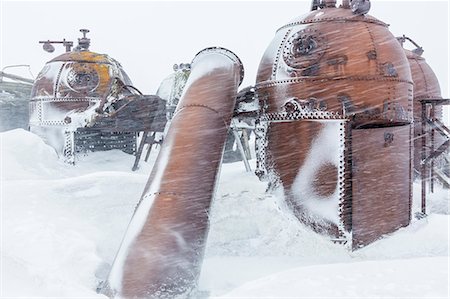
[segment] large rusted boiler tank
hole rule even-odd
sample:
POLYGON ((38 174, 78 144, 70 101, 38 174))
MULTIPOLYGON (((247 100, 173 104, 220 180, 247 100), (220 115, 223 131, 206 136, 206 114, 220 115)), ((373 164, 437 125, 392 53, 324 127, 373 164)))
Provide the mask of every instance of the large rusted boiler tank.
POLYGON ((336 1, 323 1, 315 7, 314 2, 311 12, 293 20, 278 30, 275 37, 262 58, 257 75, 256 93, 263 111, 258 131, 258 174, 272 183, 282 187, 288 204, 298 218, 318 231, 330 234, 337 240, 349 243, 355 248, 365 245, 398 228, 409 224, 411 207, 411 125, 413 114, 413 84, 408 61, 402 47, 388 29, 388 25, 367 14, 367 1, 344 1, 340 7, 336 7, 336 1))

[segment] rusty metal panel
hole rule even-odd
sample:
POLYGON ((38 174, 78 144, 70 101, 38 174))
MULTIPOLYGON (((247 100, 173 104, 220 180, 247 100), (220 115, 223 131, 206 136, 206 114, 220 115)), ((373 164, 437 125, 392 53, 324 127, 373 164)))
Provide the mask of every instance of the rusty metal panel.
POLYGON ((280 122, 271 124, 267 134, 268 135, 267 164, 276 171, 283 189, 287 203, 302 222, 307 224, 316 231, 328 234, 334 238, 338 237, 339 212, 337 208, 340 200, 339 191, 340 184, 339 175, 341 147, 339 140, 339 132, 341 125, 341 121, 325 121, 306 119, 292 122, 280 122), (330 140, 330 135, 335 136, 330 140))
POLYGON ((353 248, 358 248, 368 244, 378 239, 384 234, 390 233, 401 227, 407 226, 410 222, 411 208, 410 196, 412 185, 410 178, 411 151, 410 146, 410 125, 404 126, 377 128, 352 131, 352 186, 353 200, 352 204, 353 248))
POLYGON ((104 132, 129 132, 152 131, 163 132, 167 121, 166 117, 165 104, 166 102, 157 96, 147 95, 129 95, 122 98, 120 103, 122 106, 115 108, 114 112, 99 115, 91 122, 94 124, 89 127, 93 129, 104 132))

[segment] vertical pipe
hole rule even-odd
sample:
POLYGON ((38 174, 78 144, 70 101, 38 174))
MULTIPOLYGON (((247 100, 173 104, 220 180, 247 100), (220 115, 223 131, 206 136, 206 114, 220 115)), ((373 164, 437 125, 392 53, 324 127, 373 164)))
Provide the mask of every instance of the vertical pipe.
MULTIPOLYGON (((430 192, 434 194, 434 171, 435 161, 434 157, 430 162, 430 192)), ((430 134, 431 134, 430 139, 430 154, 434 154, 435 136, 435 131, 434 126, 430 126, 431 131, 430 134)), ((430 116, 430 120, 434 123, 435 123, 435 102, 431 104, 430 116)))
POLYGON ((130 298, 173 298, 191 293, 195 290, 201 267, 209 226, 209 211, 219 173, 224 146, 231 120, 238 88, 243 76, 243 69, 240 60, 230 51, 220 48, 208 48, 197 54, 192 63, 192 70, 152 172, 140 202, 134 214, 115 260, 105 288, 101 291, 106 295, 130 298))
POLYGON ((426 169, 426 165, 425 161, 426 157, 426 137, 425 133, 426 117, 426 102, 423 101, 421 104, 422 108, 421 113, 421 142, 422 140, 421 147, 421 163, 420 161, 421 169, 421 210, 422 214, 426 215, 426 175, 427 177, 426 169))
POLYGON ((409 153, 411 162, 410 164, 409 179, 410 184, 409 205, 409 223, 410 223, 412 219, 411 220, 413 205, 413 193, 414 173, 414 136, 415 124, 413 123, 410 127, 410 134, 409 145, 410 149, 409 153))

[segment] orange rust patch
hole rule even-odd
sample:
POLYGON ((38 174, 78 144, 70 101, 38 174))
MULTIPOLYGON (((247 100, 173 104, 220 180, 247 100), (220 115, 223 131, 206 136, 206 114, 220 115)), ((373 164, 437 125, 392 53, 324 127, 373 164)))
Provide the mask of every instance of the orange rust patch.
POLYGON ((320 196, 325 197, 331 196, 335 192, 338 180, 338 171, 337 167, 330 163, 324 163, 319 169, 316 173, 314 179, 313 184, 315 193, 320 196))

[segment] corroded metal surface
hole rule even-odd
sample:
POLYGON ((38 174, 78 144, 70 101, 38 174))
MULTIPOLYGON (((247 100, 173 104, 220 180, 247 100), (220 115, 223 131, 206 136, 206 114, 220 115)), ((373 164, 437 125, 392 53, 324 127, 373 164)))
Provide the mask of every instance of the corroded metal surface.
MULTIPOLYGON (((351 5, 335 8, 330 0, 327 5, 293 21, 279 29, 274 39, 262 58, 257 77, 256 92, 262 112, 259 132, 260 140, 257 149, 259 154, 258 173, 282 185, 287 200, 300 220, 311 225, 314 229, 327 232, 336 237, 348 236, 352 230, 357 230, 360 236, 370 231, 371 241, 400 226, 407 225, 408 221, 394 219, 385 226, 369 221, 353 221, 353 211, 370 209, 370 205, 360 205, 369 201, 365 193, 356 193, 365 181, 380 180, 380 184, 373 184, 373 194, 381 194, 381 202, 388 202, 391 195, 394 208, 402 215, 410 214, 411 182, 403 179, 410 176, 409 136, 395 137, 396 142, 389 147, 405 154, 395 156, 394 163, 390 158, 384 159, 382 155, 358 155, 359 173, 353 173, 353 153, 361 145, 351 137, 365 133, 370 141, 377 139, 376 128, 391 127, 409 131, 413 110, 413 85, 409 64, 401 46, 387 28, 386 24, 368 15, 359 15, 365 8, 355 14, 349 9, 351 5), (384 186, 401 186, 395 195, 376 191, 384 186), (315 210, 328 201, 332 216, 315 210), (379 171, 371 171, 375 162, 374 169, 381 168, 392 172, 387 181, 379 171), (328 143, 341 144, 340 148, 323 152, 328 143), (332 121, 341 120, 342 129, 332 129, 332 121), (310 183, 297 183, 307 175, 313 178, 310 183), (355 180, 360 173, 369 174, 363 179, 355 180), (314 158, 318 162, 314 164, 307 162, 314 158), (346 169, 342 173, 340 167, 346 169)), ((366 244, 370 241, 364 237, 357 237, 354 244, 366 244)), ((388 217, 383 220, 390 222, 388 217)))
POLYGON ((157 96, 149 95, 129 95, 123 98, 123 103, 119 106, 115 107, 110 113, 96 115, 89 127, 90 129, 106 132, 133 132, 148 131, 161 132, 163 131, 167 121, 164 111, 165 111, 165 102, 157 96))
MULTIPOLYGON (((33 86, 30 103, 30 130, 41 137, 56 150, 59 155, 64 157, 65 162, 74 163, 76 152, 83 152, 100 150, 121 149, 129 153, 134 153, 136 148, 136 138, 137 132, 148 131, 155 131, 162 132, 166 123, 165 110, 165 102, 157 96, 144 96, 133 86, 128 76, 118 62, 105 54, 99 54, 88 50, 89 40, 85 36, 79 40, 79 45, 73 50, 60 55, 48 62, 38 76, 33 86)), ((88 30, 80 30, 85 34, 88 30)))
MULTIPOLYGON (((195 288, 200 272, 209 224, 208 214, 214 193, 223 150, 235 104, 237 89, 241 80, 242 66, 238 58, 226 49, 214 48, 201 51, 193 60, 191 74, 186 84, 185 90, 175 113, 153 170, 115 261, 108 281, 110 295, 129 298, 174 298, 178 295, 189 293, 195 288)), ((108 288, 103 291, 108 293, 108 288)))
POLYGON ((383 234, 389 233, 399 228, 409 224, 411 213, 411 180, 410 163, 411 153, 409 144, 410 140, 410 126, 397 126, 395 127, 376 128, 365 130, 353 130, 352 137, 352 193, 353 197, 352 208, 352 224, 353 248, 359 248, 376 240, 383 234))
POLYGON ((346 117, 355 118, 355 126, 373 125, 387 123, 395 123, 402 124, 411 122, 412 98, 412 81, 407 60, 397 41, 384 25, 367 22, 366 18, 353 15, 349 9, 328 8, 315 11, 305 17, 309 24, 300 24, 279 30, 275 38, 262 59, 258 72, 256 87, 259 95, 266 95, 270 100, 268 113, 281 109, 285 101, 291 97, 302 99, 316 98, 327 111, 339 112, 346 117), (350 22, 340 22, 333 20, 337 16, 350 22))
MULTIPOLYGON (((442 98, 438 79, 433 71, 424 58, 411 51, 404 49, 409 62, 411 69, 412 78, 414 82, 414 113, 413 111, 414 119, 414 167, 416 174, 419 174, 421 157, 421 138, 420 140, 422 125, 422 105, 420 100, 431 99, 438 99, 442 98)), ((437 106, 434 112, 433 118, 440 120, 442 119, 442 106, 437 106)), ((434 144, 438 146, 443 140, 439 135, 434 144)), ((432 116, 429 108, 425 113, 428 117, 432 116)))
POLYGON ((61 55, 48 62, 35 80, 31 94, 29 123, 31 131, 39 135, 57 151, 59 155, 65 156, 66 161, 73 162, 73 157, 75 146, 68 143, 69 139, 74 140, 73 136, 69 138, 63 135, 73 134, 78 127, 85 127, 95 113, 95 109, 108 98, 115 83, 119 80, 125 85, 131 85, 131 82, 121 67, 120 64, 106 55, 87 51, 72 51, 61 55), (78 124, 74 122, 76 118, 83 118, 82 123, 78 124))

